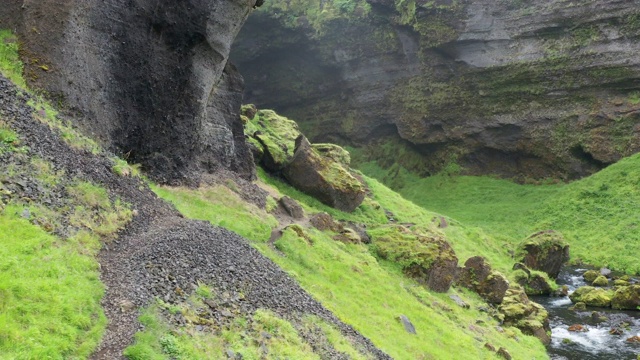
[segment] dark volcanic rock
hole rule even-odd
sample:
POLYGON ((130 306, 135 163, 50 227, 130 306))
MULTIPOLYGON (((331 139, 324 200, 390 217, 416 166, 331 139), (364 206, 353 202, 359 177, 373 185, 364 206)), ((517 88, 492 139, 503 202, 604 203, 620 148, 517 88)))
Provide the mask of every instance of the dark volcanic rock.
POLYGON ((569 247, 566 243, 563 236, 558 232, 551 230, 539 232, 530 236, 522 245, 521 251, 523 254, 522 262, 529 268, 542 271, 546 273, 552 278, 557 278, 562 266, 569 260, 569 247))
POLYGON ((297 140, 293 159, 283 168, 283 175, 293 186, 302 191, 313 196, 329 206, 348 212, 355 210, 364 200, 365 194, 363 185, 346 170, 337 163, 321 156, 313 149, 307 139, 301 135, 297 140))
POLYGON ((509 287, 509 282, 501 273, 492 270, 491 266, 486 261, 483 257, 477 256, 468 259, 465 263, 465 267, 460 270, 457 283, 475 291, 489 302, 497 304, 502 302, 505 293, 509 287))
POLYGON ((417 334, 417 333, 414 326, 410 320, 404 315, 400 315, 399 318, 399 320, 403 325, 406 331, 411 334, 417 334))
POLYGON ((36 86, 44 88, 51 97, 62 100, 77 117, 76 122, 112 149, 128 156, 131 161, 142 163, 158 181, 196 183, 200 172, 227 168, 249 179, 254 175, 251 155, 245 142, 239 113, 244 81, 233 65, 227 63, 231 43, 254 5, 253 1, 192 0, 187 2, 142 0, 133 2, 88 0, 48 0, 29 2, 8 0, 0 8, 0 21, 5 28, 16 29, 22 45, 26 79, 36 86))

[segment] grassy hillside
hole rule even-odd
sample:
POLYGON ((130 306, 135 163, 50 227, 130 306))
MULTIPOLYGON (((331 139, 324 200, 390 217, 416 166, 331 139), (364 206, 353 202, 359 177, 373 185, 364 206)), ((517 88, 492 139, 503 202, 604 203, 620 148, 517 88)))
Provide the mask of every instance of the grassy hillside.
MULTIPOLYGON (((347 244, 332 239, 331 234, 310 228, 304 228, 305 239, 294 230, 285 230, 283 236, 272 244, 267 243, 275 218, 265 211, 241 201, 239 195, 233 191, 235 185, 229 184, 197 189, 155 187, 157 193, 174 204, 185 215, 226 226, 249 238, 255 247, 283 268, 309 292, 340 318, 371 339, 379 347, 397 359, 451 359, 460 358, 491 359, 497 356, 483 347, 486 342, 508 349, 517 359, 547 359, 544 347, 537 339, 522 335, 519 330, 508 328, 502 333, 495 320, 487 313, 477 310, 485 305, 476 295, 465 290, 453 289, 447 294, 433 293, 403 275, 398 266, 375 257, 367 245, 347 244), (398 320, 399 315, 406 315, 417 329, 417 335, 409 335, 398 320), (452 294, 457 294, 471 305, 471 309, 462 309, 448 297, 452 294), (224 212, 211 211, 227 203, 224 212)), ((430 225, 436 214, 427 211, 404 199, 375 180, 367 178, 367 182, 374 195, 352 214, 334 210, 303 194, 277 179, 260 172, 260 186, 269 189, 271 194, 279 196, 285 194, 298 200, 308 214, 322 211, 330 213, 337 219, 349 220, 376 226, 387 221, 383 209, 391 211, 399 222, 410 222, 430 225)), ((446 234, 460 255, 478 255, 479 249, 476 241, 489 240, 480 230, 465 228, 454 222, 446 234)), ((503 256, 495 255, 501 253, 493 241, 481 251, 506 264, 503 256)))
MULTIPOLYGON (((71 177, 45 160, 30 155, 29 146, 0 113, 0 243, 0 351, 3 359, 84 359, 94 351, 105 329, 106 321, 99 303, 103 293, 96 256, 102 241, 112 240, 134 214, 129 207, 97 184, 71 177), (45 203, 12 195, 2 184, 18 184, 26 178, 45 194, 56 194, 64 206, 53 207, 45 203)), ((231 181, 224 184, 197 189, 154 187, 158 194, 176 205, 185 215, 231 229, 248 238, 254 246, 284 269, 327 308, 368 337, 379 347, 398 359, 497 358, 495 353, 485 348, 485 342, 506 349, 517 359, 546 359, 545 349, 539 341, 512 328, 502 329, 486 309, 486 304, 476 295, 465 290, 453 289, 446 294, 433 293, 404 275, 398 265, 378 258, 368 245, 343 243, 332 238, 333 234, 305 227, 302 232, 285 230, 282 237, 273 243, 268 242, 272 229, 279 226, 277 219, 265 210, 243 201, 235 184, 231 181), (406 315, 417 329, 417 335, 408 334, 399 320, 400 315, 406 315), (471 305, 470 309, 463 309, 448 297, 454 293, 471 305)), ((338 352, 354 359, 366 358, 353 342, 323 320, 309 316, 299 325, 268 311, 259 310, 252 314, 234 315, 228 323, 214 332, 204 332, 198 329, 198 313, 207 301, 219 300, 213 284, 199 284, 194 293, 185 303, 168 304, 159 300, 144 311, 140 319, 145 329, 136 336, 136 343, 125 352, 130 359, 196 359, 229 357, 229 351, 242 354, 244 359, 318 358, 305 335, 321 336, 338 352), (179 313, 191 321, 179 329, 167 318, 179 313)), ((387 223, 387 209, 398 222, 411 223, 446 236, 462 261, 473 255, 484 255, 500 270, 512 266, 506 249, 480 227, 468 227, 449 219, 447 229, 437 230, 440 216, 407 201, 375 180, 365 178, 373 194, 353 214, 337 211, 261 172, 259 184, 275 196, 288 195, 300 202, 308 214, 323 211, 340 220, 351 221, 374 227, 387 223)), ((83 136, 59 119, 54 108, 41 98, 32 95, 33 117, 48 125, 64 139, 70 148, 106 156, 95 142, 83 136)), ((0 35, 0 70, 26 91, 17 54, 18 41, 4 30, 0 35)), ((113 159, 113 173, 127 178, 138 171, 122 160, 113 159)), ((267 209, 275 203, 271 197, 267 209)))
POLYGON ((392 173, 383 170, 373 163, 368 163, 361 166, 362 171, 382 180, 399 184, 395 189, 405 197, 428 209, 443 213, 468 225, 476 226, 512 248, 528 235, 536 231, 550 229, 561 231, 571 246, 572 261, 601 266, 636 274, 640 273, 640 265, 634 255, 640 252, 640 243, 637 228, 640 223, 640 216, 637 211, 640 206, 640 192, 637 187, 640 180, 640 155, 633 155, 589 177, 569 184, 541 185, 520 185, 508 181, 485 177, 451 176, 442 175, 421 179, 404 170, 392 173))

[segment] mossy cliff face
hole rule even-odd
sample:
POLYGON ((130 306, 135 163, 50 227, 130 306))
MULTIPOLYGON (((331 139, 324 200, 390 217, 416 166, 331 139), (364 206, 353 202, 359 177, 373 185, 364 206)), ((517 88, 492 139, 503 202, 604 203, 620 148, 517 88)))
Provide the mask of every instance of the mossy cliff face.
POLYGON ((421 165, 414 169, 425 176, 438 171, 454 161, 471 174, 494 173, 508 177, 531 178, 553 177, 570 179, 584 176, 640 149, 640 61, 636 55, 640 49, 640 13, 634 3, 609 0, 585 1, 437 1, 433 2, 384 0, 315 2, 303 6, 295 1, 271 0, 265 9, 252 14, 238 38, 234 58, 247 81, 247 100, 261 107, 269 107, 298 120, 302 129, 313 140, 369 147, 371 158, 386 164, 391 160, 379 149, 386 143, 404 140, 409 148, 408 159, 392 159, 412 164, 416 155, 422 159, 421 165))
POLYGON ((112 149, 145 166, 157 180, 169 182, 197 182, 199 172, 225 168, 251 178, 253 170, 251 157, 245 142, 239 115, 244 81, 235 68, 227 62, 231 44, 256 1, 189 0, 177 2, 172 0, 106 1, 91 0, 27 1, 7 0, 0 6, 0 28, 16 30, 22 47, 22 58, 26 65, 25 76, 31 86, 43 89, 50 98, 57 100, 81 119, 78 124, 112 149))

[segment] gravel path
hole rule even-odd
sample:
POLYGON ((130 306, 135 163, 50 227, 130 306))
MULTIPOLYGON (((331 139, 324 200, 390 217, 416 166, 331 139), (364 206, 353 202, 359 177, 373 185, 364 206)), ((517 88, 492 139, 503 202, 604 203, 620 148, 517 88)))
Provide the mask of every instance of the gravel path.
MULTIPOLYGON (((102 343, 92 359, 119 359, 123 349, 131 343, 135 333, 140 327, 135 309, 149 304, 157 297, 169 302, 182 301, 192 290, 194 285, 199 281, 212 285, 217 292, 242 293, 243 297, 234 300, 238 308, 248 313, 260 308, 269 309, 293 322, 305 314, 314 314, 336 325, 344 335, 355 340, 364 349, 379 360, 390 358, 351 327, 341 322, 293 281, 278 266, 251 247, 247 241, 236 234, 205 222, 185 219, 167 203, 159 199, 138 179, 118 176, 112 173, 110 160, 106 157, 72 149, 45 125, 31 117, 32 109, 26 105, 27 99, 5 77, 0 76, 0 114, 25 140, 30 149, 29 156, 38 156, 54 164, 56 169, 65 169, 67 177, 85 179, 104 186, 113 198, 118 197, 131 204, 137 215, 117 240, 106 245, 100 254, 101 276, 107 290, 102 303, 110 323, 102 343)), ((325 358, 340 359, 340 353, 323 352, 325 358)), ((322 348, 321 344, 313 344, 314 339, 308 339, 313 347, 322 348)))

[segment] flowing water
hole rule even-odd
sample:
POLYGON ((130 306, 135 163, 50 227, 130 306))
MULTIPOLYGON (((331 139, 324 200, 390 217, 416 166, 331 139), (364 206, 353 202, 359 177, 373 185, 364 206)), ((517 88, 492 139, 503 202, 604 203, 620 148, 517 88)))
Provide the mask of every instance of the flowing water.
MULTIPOLYGON (((636 360, 640 351, 640 344, 629 343, 625 340, 635 335, 640 336, 640 311, 626 311, 588 307, 586 311, 573 311, 568 309, 573 305, 568 297, 561 298, 555 297, 530 297, 535 301, 541 304, 547 309, 552 330, 552 342, 548 348, 551 359, 562 360, 636 360), (568 327, 575 324, 582 325, 587 330, 583 332, 568 331, 568 327), (613 335, 609 333, 612 328, 624 330, 622 335, 613 335)), ((560 285, 568 285, 570 293, 580 286, 587 285, 581 275, 588 269, 572 267, 565 267, 556 282, 560 285)))

